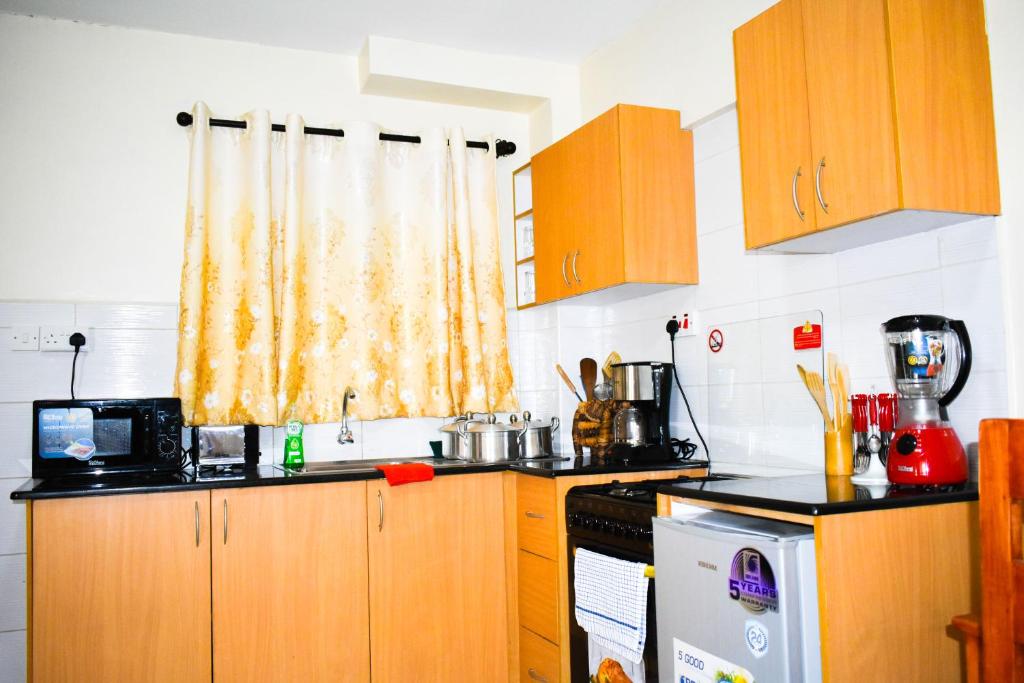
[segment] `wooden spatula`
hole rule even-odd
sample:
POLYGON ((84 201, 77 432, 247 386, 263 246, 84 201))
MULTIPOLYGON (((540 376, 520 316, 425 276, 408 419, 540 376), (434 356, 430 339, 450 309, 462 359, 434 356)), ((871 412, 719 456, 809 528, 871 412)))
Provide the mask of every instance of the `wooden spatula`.
POLYGON ((612 380, 612 366, 621 363, 622 361, 620 354, 616 351, 612 351, 607 358, 602 368, 602 373, 607 381, 612 380))
POLYGON ((573 393, 579 402, 583 402, 583 400, 580 396, 574 384, 568 375, 564 370, 560 364, 556 364, 556 369, 563 381, 573 393))
POLYGON ((802 366, 798 364, 797 369, 805 385, 818 407, 827 426, 828 431, 835 431, 835 424, 830 416, 826 400, 824 382, 822 377, 819 373, 806 371, 802 366))
POLYGON ((588 401, 594 400, 594 390, 597 380, 597 361, 591 358, 583 358, 580 362, 580 373, 585 395, 588 401))

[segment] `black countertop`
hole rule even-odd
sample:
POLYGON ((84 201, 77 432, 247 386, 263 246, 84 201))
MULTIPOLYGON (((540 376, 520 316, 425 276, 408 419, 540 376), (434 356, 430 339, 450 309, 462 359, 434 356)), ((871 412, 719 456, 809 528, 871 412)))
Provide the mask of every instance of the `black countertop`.
MULTIPOLYGON (((299 484, 383 479, 384 475, 373 467, 373 463, 366 460, 366 467, 344 471, 299 474, 284 471, 269 464, 229 474, 198 477, 191 469, 180 472, 124 474, 104 476, 87 476, 46 479, 29 479, 10 494, 13 500, 54 499, 98 495, 110 495, 299 484)), ((634 472, 696 469, 706 467, 705 461, 684 461, 627 465, 593 461, 588 457, 568 457, 560 460, 524 461, 493 463, 472 463, 436 459, 435 476, 490 472, 513 471, 533 476, 549 477, 634 472)), ((415 459, 414 462, 432 462, 428 459, 415 459)))
POLYGON ((813 516, 978 500, 978 488, 975 482, 952 486, 934 487, 900 487, 889 485, 867 487, 855 485, 846 477, 813 474, 794 476, 753 478, 692 483, 680 482, 660 487, 657 492, 670 495, 747 507, 813 516))

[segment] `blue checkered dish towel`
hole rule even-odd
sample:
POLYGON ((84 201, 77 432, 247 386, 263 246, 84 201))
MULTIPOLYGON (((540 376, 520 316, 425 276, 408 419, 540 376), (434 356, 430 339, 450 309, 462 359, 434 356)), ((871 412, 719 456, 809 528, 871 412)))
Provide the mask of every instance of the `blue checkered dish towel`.
POLYGON ((599 644, 635 663, 641 663, 646 636, 648 578, 644 575, 646 564, 616 559, 578 547, 575 554, 574 574, 575 616, 578 624, 599 644))

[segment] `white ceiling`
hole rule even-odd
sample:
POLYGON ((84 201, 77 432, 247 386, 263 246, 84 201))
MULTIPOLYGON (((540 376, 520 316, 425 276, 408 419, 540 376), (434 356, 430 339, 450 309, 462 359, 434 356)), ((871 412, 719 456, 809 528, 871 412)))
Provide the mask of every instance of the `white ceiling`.
POLYGON ((264 44, 355 55, 369 34, 477 51, 522 56, 576 65, 593 52, 616 39, 655 6, 656 0, 209 0, 0 0, 0 11, 264 44))

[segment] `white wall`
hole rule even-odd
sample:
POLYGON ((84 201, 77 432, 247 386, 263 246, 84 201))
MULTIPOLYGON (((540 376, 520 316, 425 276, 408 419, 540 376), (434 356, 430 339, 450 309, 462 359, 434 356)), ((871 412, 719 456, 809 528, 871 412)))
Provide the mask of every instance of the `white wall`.
POLYGON ((406 134, 428 126, 463 126, 471 138, 488 133, 520 143, 520 153, 498 163, 502 179, 529 156, 529 115, 359 94, 357 58, 45 19, 0 15, 0 91, 5 93, 0 111, 0 147, 7 163, 0 165, 0 239, 10 247, 0 250, 0 299, 39 300, 177 302, 181 261, 188 133, 174 123, 174 115, 201 99, 219 116, 231 118, 252 109, 267 108, 278 123, 290 112, 300 112, 311 125, 335 127, 348 120, 369 120, 406 134))
POLYGON ((778 0, 688 0, 684 2, 663 2, 620 39, 593 54, 580 67, 580 86, 583 120, 589 120, 620 102, 678 109, 685 127, 718 111, 735 100, 732 52, 732 30, 773 4, 778 0))
MULTIPOLYGON (((1024 260, 1024 180, 1024 119, 1020 116, 1024 108, 1024 42, 1020 39, 1024 26, 1024 3, 1019 0, 986 0, 986 16, 989 36, 1002 208, 1003 214, 996 219, 999 235, 1000 258, 1005 295, 1005 314, 1008 348, 1019 349, 1024 329, 1024 270, 1019 266, 1024 260)), ((1008 353, 1006 360, 1010 375, 1010 415, 1024 416, 1024 360, 1016 353, 1008 353)))
MULTIPOLYGON (((684 3, 663 3, 628 34, 591 56, 580 68, 582 116, 587 121, 617 102, 669 107, 681 110, 684 126, 691 126, 735 103, 732 43, 732 31, 768 7, 777 0, 736 0, 728 3, 711 0, 691 0, 684 3)), ((990 45, 1003 215, 996 219, 999 263, 1005 295, 1004 326, 1009 349, 1024 331, 1024 274, 1018 265, 1024 260, 1024 197, 1018 188, 1024 187, 1024 122, 1019 115, 1024 108, 1024 46, 1019 38, 1024 26, 1024 4, 1018 0, 987 0, 986 7, 990 45)), ((1008 371, 1006 393, 1009 403, 1003 414, 1024 415, 1024 363, 1013 353, 1005 361, 1008 371)), ((702 259, 702 283, 707 263, 702 259)))

